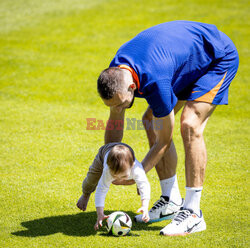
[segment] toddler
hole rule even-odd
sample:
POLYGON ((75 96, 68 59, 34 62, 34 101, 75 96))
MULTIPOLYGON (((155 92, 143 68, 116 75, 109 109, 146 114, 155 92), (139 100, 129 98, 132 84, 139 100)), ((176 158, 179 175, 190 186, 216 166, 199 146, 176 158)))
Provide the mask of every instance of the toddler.
POLYGON ((150 197, 150 185, 148 181, 144 170, 140 162, 135 159, 134 153, 132 148, 126 144, 122 143, 110 143, 101 147, 92 164, 89 169, 87 176, 84 180, 82 184, 82 190, 83 194, 79 199, 77 203, 77 207, 85 212, 88 202, 89 198, 92 192, 96 189, 95 198, 95 203, 97 214, 97 219, 96 223, 94 227, 96 231, 102 225, 102 221, 109 217, 104 215, 104 206, 105 198, 110 186, 110 184, 116 180, 127 180, 132 179, 136 182, 141 198, 141 208, 139 208, 137 212, 141 212, 143 216, 141 217, 144 222, 149 222, 148 208, 150 197))

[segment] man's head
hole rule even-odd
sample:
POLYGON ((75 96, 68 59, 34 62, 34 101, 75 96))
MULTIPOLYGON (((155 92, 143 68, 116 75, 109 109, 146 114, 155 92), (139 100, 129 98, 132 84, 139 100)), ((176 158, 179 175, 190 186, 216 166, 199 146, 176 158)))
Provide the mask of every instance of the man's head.
POLYGON ((132 168, 134 164, 135 158, 133 150, 127 146, 123 145, 115 145, 110 151, 108 155, 107 162, 108 165, 112 176, 118 179, 125 179, 129 177, 132 168))
POLYGON ((124 109, 132 106, 134 99, 134 90, 136 89, 136 85, 133 80, 132 74, 128 71, 124 69, 121 69, 117 67, 110 67, 101 72, 97 82, 97 88, 100 95, 105 104, 108 106, 116 108, 119 113, 124 109))

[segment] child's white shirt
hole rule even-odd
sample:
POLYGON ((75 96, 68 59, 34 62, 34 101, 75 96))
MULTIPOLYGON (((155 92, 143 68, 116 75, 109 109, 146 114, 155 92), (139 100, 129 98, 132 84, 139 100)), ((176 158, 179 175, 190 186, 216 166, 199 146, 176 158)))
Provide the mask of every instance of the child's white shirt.
MULTIPOLYGON (((112 176, 110 172, 109 168, 107 164, 108 151, 105 155, 104 159, 103 168, 103 172, 96 189, 95 198, 95 206, 98 207, 104 207, 105 199, 111 183, 115 180, 112 176)), ((134 165, 131 170, 131 173, 128 179, 134 179, 137 185, 137 187, 140 193, 141 199, 141 200, 146 199, 150 200, 150 185, 146 176, 146 174, 142 165, 139 161, 135 159, 135 161, 134 165)))

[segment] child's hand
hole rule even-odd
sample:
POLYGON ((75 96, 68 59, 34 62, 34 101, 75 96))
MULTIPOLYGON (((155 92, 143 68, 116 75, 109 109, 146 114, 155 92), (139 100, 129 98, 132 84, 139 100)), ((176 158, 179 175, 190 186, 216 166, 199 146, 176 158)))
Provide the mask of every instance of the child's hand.
POLYGON ((77 207, 83 211, 85 211, 89 200, 90 194, 82 194, 82 195, 79 199, 76 205, 77 205, 77 207))
POLYGON ((138 213, 142 213, 143 217, 142 215, 142 219, 146 224, 150 219, 148 211, 148 208, 144 206, 143 206, 137 210, 138 213))
POLYGON ((94 224, 94 229, 97 230, 99 229, 99 226, 102 227, 102 221, 108 218, 109 216, 104 215, 103 208, 104 207, 97 207, 97 220, 95 226, 94 224))
POLYGON ((102 221, 108 218, 110 216, 106 216, 105 215, 101 216, 98 216, 97 219, 96 223, 94 227, 95 230, 98 230, 100 225, 101 228, 102 226, 102 221))

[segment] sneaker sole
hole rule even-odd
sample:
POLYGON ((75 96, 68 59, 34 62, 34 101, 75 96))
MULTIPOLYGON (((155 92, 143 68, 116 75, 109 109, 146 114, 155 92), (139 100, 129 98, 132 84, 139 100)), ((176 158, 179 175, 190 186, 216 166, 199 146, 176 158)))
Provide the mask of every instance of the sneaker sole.
MULTIPOLYGON (((165 217, 164 217, 157 219, 156 219, 151 220, 151 219, 146 223, 152 223, 159 222, 165 220, 169 220, 173 219, 176 213, 173 214, 165 217)), ((138 223, 145 223, 142 221, 137 221, 136 217, 135 219, 134 217, 134 221, 138 223)))
POLYGON ((205 222, 203 223, 201 224, 203 225, 196 227, 198 228, 194 229, 190 232, 181 233, 177 234, 164 234, 163 230, 162 232, 161 230, 160 235, 167 236, 184 236, 197 232, 205 231, 206 230, 206 226, 205 222))
POLYGON ((173 234, 165 234, 162 232, 160 232, 160 235, 165 236, 185 236, 190 234, 191 233, 187 233, 173 234))

